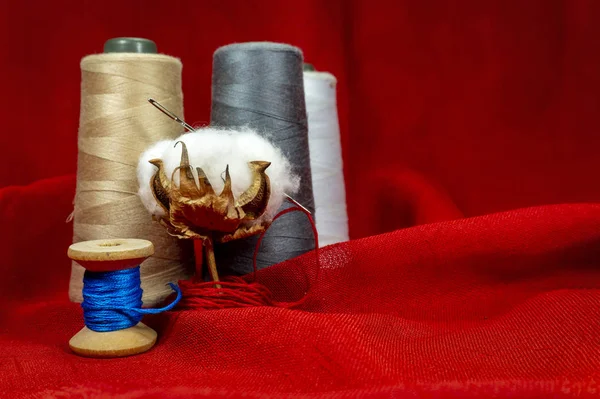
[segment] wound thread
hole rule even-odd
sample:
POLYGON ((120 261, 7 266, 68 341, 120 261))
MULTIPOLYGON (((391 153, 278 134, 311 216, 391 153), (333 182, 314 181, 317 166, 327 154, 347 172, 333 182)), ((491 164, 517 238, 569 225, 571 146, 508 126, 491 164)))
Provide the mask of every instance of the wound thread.
POLYGON ((305 64, 304 83, 309 132, 309 144, 311 160, 312 179, 315 202, 315 216, 322 246, 348 241, 349 234, 345 186, 339 124, 338 119, 336 95, 336 79, 331 73, 308 70, 305 64))
MULTIPOLYGON (((160 225, 152 220, 137 195, 137 165, 139 157, 151 144, 163 139, 172 139, 181 134, 183 128, 159 113, 147 101, 148 97, 153 97, 177 114, 183 115, 183 103, 181 85, 181 62, 176 58, 159 54, 109 53, 86 56, 82 60, 81 105, 78 144, 77 190, 73 215, 74 219, 74 242, 103 239, 136 237, 153 241, 156 253, 142 265, 143 302, 147 305, 153 305, 165 299, 170 293, 166 282, 187 278, 191 273, 191 244, 169 236, 160 225)), ((80 302, 84 269, 73 261, 69 294, 72 301, 80 302)))
POLYGON ((142 309, 142 292, 139 266, 133 268, 114 271, 96 272, 85 270, 83 284, 83 301, 81 305, 83 309, 85 325, 91 330, 99 332, 107 332, 125 329, 137 325, 141 320, 144 314, 155 314, 170 310, 181 300, 182 295, 178 286, 172 283, 168 283, 172 290, 177 293, 176 299, 165 307, 157 309, 142 309))
MULTIPOLYGON (((300 190, 293 196, 297 201, 314 213, 314 202, 312 186, 302 68, 303 56, 298 48, 283 44, 259 42, 235 44, 221 47, 214 53, 213 64, 211 125, 216 127, 235 128, 250 127, 279 147, 290 162, 294 173, 300 177, 300 190)), ((263 241, 257 260, 257 267, 261 269, 308 252, 313 246, 311 224, 300 214, 295 213, 270 228, 263 241)), ((252 271, 252 259, 257 237, 247 239, 216 246, 217 265, 227 274, 243 275, 252 271)), ((292 204, 284 203, 282 210, 292 207, 292 204)))

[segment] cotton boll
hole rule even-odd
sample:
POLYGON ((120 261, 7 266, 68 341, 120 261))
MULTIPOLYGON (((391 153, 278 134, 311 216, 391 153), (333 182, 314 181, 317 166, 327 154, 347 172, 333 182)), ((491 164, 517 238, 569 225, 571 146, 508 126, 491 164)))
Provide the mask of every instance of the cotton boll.
MULTIPOLYGON (((150 180, 156 171, 156 167, 147 161, 153 158, 159 158, 163 160, 166 175, 170 178, 176 168, 180 165, 182 149, 181 144, 175 145, 178 141, 184 142, 187 147, 194 177, 197 181, 196 167, 202 167, 217 194, 222 191, 224 183, 224 172, 228 164, 234 197, 238 198, 251 185, 252 175, 248 163, 252 161, 267 161, 272 163, 266 171, 271 183, 271 196, 265 213, 259 220, 271 220, 277 212, 284 199, 284 193, 293 194, 299 187, 299 178, 292 174, 290 163, 278 148, 252 130, 248 129, 237 131, 209 128, 205 128, 194 132, 185 134, 173 141, 157 143, 142 155, 138 168, 138 179, 140 186, 140 195, 145 206, 153 215, 164 216, 164 212, 154 198, 150 189, 150 180)), ((173 177, 175 184, 179 185, 179 173, 175 173, 173 177)))

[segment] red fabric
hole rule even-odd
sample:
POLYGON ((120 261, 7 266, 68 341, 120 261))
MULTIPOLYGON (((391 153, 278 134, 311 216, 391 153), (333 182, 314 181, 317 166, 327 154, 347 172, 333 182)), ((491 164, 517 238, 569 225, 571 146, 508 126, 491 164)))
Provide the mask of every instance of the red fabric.
POLYGON ((211 395, 262 397, 271 395, 320 396, 479 397, 599 396, 600 388, 600 215, 598 173, 600 166, 599 72, 600 3, 594 0, 560 1, 297 1, 160 1, 128 2, 102 1, 0 2, 3 91, 0 118, 4 125, 0 141, 4 164, 0 171, 0 251, 0 397, 186 397, 211 395), (66 254, 72 227, 64 222, 72 209, 79 105, 79 60, 83 55, 100 51, 106 38, 129 35, 153 38, 162 52, 182 57, 187 121, 209 122, 211 57, 215 47, 237 41, 264 40, 288 42, 302 47, 308 61, 337 75, 351 234, 356 240, 322 250, 320 275, 315 283, 314 253, 260 272, 259 277, 279 301, 293 301, 310 292, 300 311, 265 307, 211 311, 178 311, 148 319, 161 335, 158 345, 147 354, 125 359, 99 360, 79 358, 68 351, 67 341, 82 325, 81 309, 67 300, 69 264, 66 254))
POLYGON ((64 254, 70 233, 63 219, 36 214, 43 203, 51 206, 55 214, 68 214, 74 189, 73 177, 45 180, 25 188, 8 188, 0 191, 1 225, 14 225, 14 215, 36 215, 37 224, 28 228, 26 237, 14 235, 3 243, 2 292, 3 311, 0 320, 0 392, 11 392, 10 397, 99 397, 109 394, 119 397, 182 397, 224 395, 258 397, 286 394, 305 397, 328 396, 475 397, 479 395, 503 397, 538 397, 542 395, 595 397, 599 394, 600 368, 600 205, 563 205, 539 207, 414 227, 324 248, 320 260, 321 268, 316 282, 314 252, 259 272, 258 281, 270 288, 276 301, 296 301, 308 291, 307 298, 296 310, 269 307, 169 312, 147 320, 160 333, 160 342, 149 353, 125 359, 98 360, 80 358, 69 351, 67 341, 83 325, 80 307, 66 300, 69 263, 64 254), (35 251, 27 250, 35 242, 35 251))

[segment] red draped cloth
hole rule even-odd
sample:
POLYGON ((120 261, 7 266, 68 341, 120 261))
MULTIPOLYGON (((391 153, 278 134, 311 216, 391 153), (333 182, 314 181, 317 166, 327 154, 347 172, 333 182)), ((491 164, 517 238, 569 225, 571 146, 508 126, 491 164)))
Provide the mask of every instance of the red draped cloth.
POLYGON ((102 2, 3 2, 0 7, 5 35, 1 35, 3 91, 0 186, 0 397, 123 397, 350 397, 596 397, 600 395, 600 168, 600 51, 600 3, 593 1, 298 1, 125 2, 106 0, 102 2), (211 54, 217 46, 237 41, 266 40, 287 42, 303 48, 306 60, 338 77, 339 106, 352 241, 321 249, 318 263, 314 252, 258 272, 258 281, 270 289, 276 301, 296 301, 306 293, 306 299, 295 309, 268 307, 173 311, 145 319, 159 334, 158 344, 146 354, 120 359, 83 359, 70 352, 67 340, 83 326, 82 309, 67 298, 70 263, 66 256, 73 226, 64 222, 72 210, 79 100, 79 58, 98 51, 107 38, 127 35, 153 38, 162 52, 182 57, 187 121, 194 124, 209 122, 211 54))

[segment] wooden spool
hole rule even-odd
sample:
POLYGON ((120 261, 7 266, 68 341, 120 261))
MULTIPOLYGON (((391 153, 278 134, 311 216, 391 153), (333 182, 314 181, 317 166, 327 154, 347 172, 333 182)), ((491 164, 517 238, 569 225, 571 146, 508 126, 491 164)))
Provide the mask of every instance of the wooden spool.
MULTIPOLYGON (((127 269, 137 266, 154 253, 154 246, 150 241, 139 239, 108 239, 86 241, 73 244, 68 248, 68 256, 88 270, 93 272, 112 271, 127 269)), ((83 356, 101 358, 107 358, 127 356, 143 353, 153 347, 157 338, 157 333, 151 328, 141 322, 136 325, 125 329, 107 332, 96 332, 85 326, 69 340, 69 347, 76 353, 83 356)))

